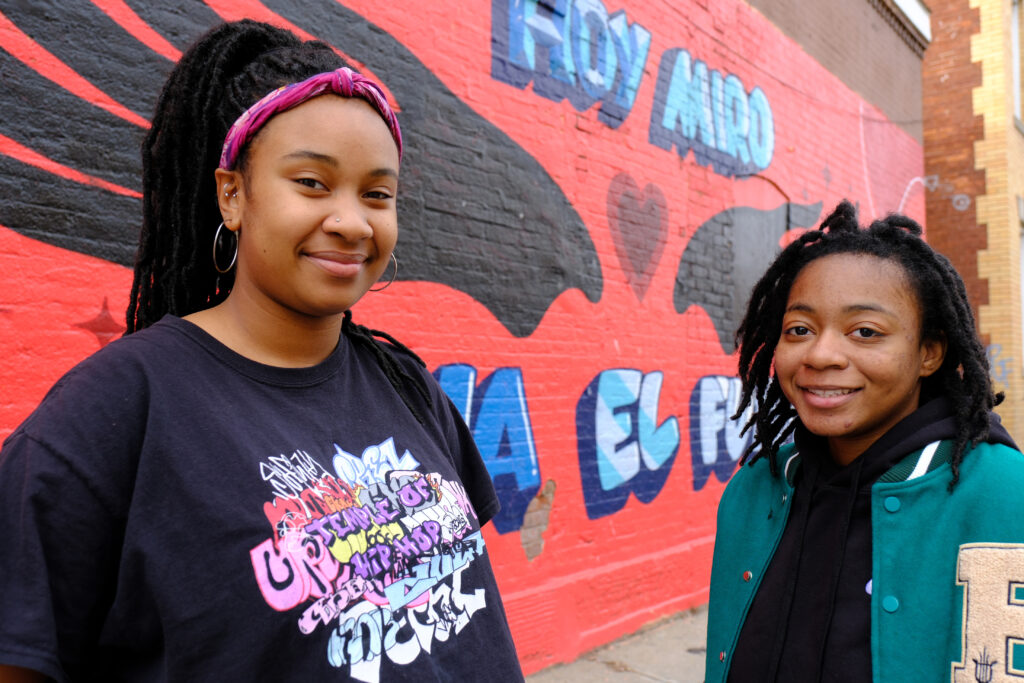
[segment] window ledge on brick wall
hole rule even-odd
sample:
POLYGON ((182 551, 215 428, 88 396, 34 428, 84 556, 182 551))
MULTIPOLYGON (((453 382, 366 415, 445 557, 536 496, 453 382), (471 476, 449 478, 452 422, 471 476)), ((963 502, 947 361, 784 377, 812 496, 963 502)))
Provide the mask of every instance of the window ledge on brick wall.
MULTIPOLYGON (((930 42, 930 36, 921 30, 901 8, 898 0, 870 0, 871 4, 903 41, 920 57, 930 42)), ((922 5, 923 11, 927 14, 927 9, 922 5)))

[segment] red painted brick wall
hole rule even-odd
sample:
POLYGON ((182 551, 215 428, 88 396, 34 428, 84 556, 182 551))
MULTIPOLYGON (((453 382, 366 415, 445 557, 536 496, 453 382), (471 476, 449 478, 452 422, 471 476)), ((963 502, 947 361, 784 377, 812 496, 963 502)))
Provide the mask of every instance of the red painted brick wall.
POLYGON ((858 202, 865 220, 895 209, 924 221, 922 147, 741 1, 554 2, 554 16, 525 0, 526 16, 517 16, 506 0, 453 3, 213 0, 178 10, 143 1, 40 2, 3 8, 0 17, 0 108, 0 410, 0 435, 10 433, 65 370, 119 333, 130 280, 129 264, 138 222, 138 146, 161 79, 186 44, 219 18, 259 17, 316 35, 383 79, 399 106, 411 151, 403 166, 399 282, 357 304, 356 318, 392 333, 421 354, 468 416, 502 497, 505 511, 485 535, 526 672, 574 657, 656 618, 706 601, 717 502, 744 443, 725 420, 736 400, 731 337, 750 286, 791 230, 816 224, 843 196, 858 202))

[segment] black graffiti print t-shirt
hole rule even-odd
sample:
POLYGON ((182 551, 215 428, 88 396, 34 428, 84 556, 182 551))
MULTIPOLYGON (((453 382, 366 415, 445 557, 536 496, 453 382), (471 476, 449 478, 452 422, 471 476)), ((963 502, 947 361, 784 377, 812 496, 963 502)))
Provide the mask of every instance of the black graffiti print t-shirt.
POLYGON ((59 680, 233 681, 237 680, 472 681, 522 681, 520 670, 480 528, 499 508, 490 478, 462 420, 436 384, 412 359, 395 352, 409 373, 419 373, 431 388, 432 406, 420 401, 425 424, 417 422, 368 353, 342 339, 332 355, 314 368, 285 369, 261 365, 237 355, 190 323, 172 317, 109 345, 64 376, 0 451, 0 513, 5 521, 5 549, 0 555, 0 663, 29 667, 59 680))

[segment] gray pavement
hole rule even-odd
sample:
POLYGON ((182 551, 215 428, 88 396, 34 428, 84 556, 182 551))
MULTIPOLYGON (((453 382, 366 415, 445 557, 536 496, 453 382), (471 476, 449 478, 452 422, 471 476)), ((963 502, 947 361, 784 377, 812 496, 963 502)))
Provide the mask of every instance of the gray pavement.
POLYGON ((706 607, 682 612, 647 625, 636 632, 582 655, 573 663, 556 665, 527 677, 527 683, 697 683, 703 682, 707 612, 706 607))

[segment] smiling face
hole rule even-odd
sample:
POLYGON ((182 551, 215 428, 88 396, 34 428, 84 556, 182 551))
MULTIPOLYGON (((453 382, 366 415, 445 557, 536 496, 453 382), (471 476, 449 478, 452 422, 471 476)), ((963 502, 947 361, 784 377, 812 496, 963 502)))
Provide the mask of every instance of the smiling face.
POLYGON ((279 317, 324 318, 337 316, 352 306, 379 279, 386 268, 397 239, 396 197, 399 161, 397 148, 381 116, 362 99, 323 95, 273 117, 250 145, 245 171, 217 171, 218 190, 227 228, 240 231, 237 270, 230 298, 256 304, 263 311, 279 317))
POLYGON ((827 438, 833 458, 842 465, 851 462, 895 424, 918 408, 922 379, 940 369, 946 348, 942 340, 921 340, 921 310, 912 285, 898 262, 860 254, 836 254, 818 258, 802 268, 791 289, 774 360, 776 379, 808 431, 827 438))

